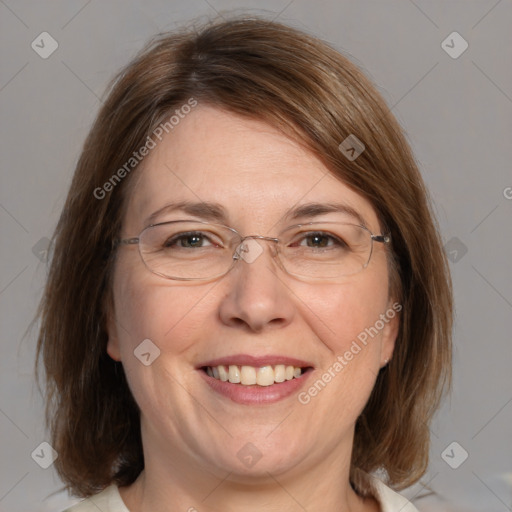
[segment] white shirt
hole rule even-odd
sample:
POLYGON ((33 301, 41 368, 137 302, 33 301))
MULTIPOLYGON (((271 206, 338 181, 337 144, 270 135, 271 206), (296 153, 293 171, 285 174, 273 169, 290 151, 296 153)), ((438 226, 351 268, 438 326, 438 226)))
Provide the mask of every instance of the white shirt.
MULTIPOLYGON (((130 512, 124 503, 116 485, 111 485, 98 494, 94 495, 67 509, 62 512, 130 512)), ((408 500, 391 489, 378 479, 373 476, 373 482, 375 489, 375 497, 381 508, 381 512, 419 512, 408 500)))

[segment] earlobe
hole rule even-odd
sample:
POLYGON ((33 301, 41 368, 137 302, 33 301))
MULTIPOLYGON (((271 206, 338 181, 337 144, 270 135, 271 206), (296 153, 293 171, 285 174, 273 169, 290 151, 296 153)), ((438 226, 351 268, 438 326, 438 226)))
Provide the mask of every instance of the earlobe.
POLYGON ((389 306, 385 316, 389 319, 383 330, 381 349, 381 368, 387 365, 391 359, 393 355, 396 340, 399 330, 401 305, 397 302, 395 302, 389 306))
POLYGON ((106 350, 109 356, 115 361, 121 361, 121 359, 118 340, 117 337, 113 337, 109 335, 109 337, 107 343, 106 350))
POLYGON ((106 327, 108 338, 106 348, 106 350, 109 356, 115 361, 121 361, 121 356, 118 337, 117 334, 117 328, 115 320, 115 316, 113 312, 113 308, 109 306, 107 314, 106 327))

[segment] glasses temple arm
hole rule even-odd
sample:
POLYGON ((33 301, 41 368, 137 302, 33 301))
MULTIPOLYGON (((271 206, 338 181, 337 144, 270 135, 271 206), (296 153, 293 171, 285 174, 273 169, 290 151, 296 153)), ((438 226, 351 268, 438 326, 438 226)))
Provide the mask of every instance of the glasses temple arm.
POLYGON ((385 243, 389 243, 390 241, 390 236, 388 235, 371 235, 372 240, 376 242, 385 243))

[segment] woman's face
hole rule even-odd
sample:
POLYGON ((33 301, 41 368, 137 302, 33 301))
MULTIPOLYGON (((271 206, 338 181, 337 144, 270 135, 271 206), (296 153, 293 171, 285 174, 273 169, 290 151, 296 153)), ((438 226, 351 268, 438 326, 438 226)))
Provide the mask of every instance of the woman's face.
MULTIPOLYGON (((355 422, 366 404, 380 369, 391 356, 398 322, 388 292, 388 272, 384 245, 376 242, 368 268, 338 282, 311 282, 298 280, 284 272, 272 257, 272 242, 258 242, 263 250, 252 262, 241 259, 224 277, 208 282, 182 282, 160 278, 145 267, 135 245, 122 246, 118 251, 113 287, 114 306, 109 323, 108 352, 112 358, 122 361, 132 393, 140 408, 146 467, 165 461, 184 471, 237 476, 289 474, 323 467, 332 471, 333 463, 349 462, 355 422), (292 364, 313 367, 298 379, 266 386, 225 383, 206 374, 202 366, 219 359, 239 365, 292 364)), ((215 203, 223 207, 225 223, 244 235, 278 236, 284 227, 303 222, 337 221, 359 223, 355 217, 344 210, 290 219, 289 211, 309 203, 340 203, 360 214, 373 234, 381 234, 378 219, 370 203, 333 176, 317 158, 268 125, 200 104, 187 116, 147 155, 128 200, 121 237, 135 237, 149 224, 148 217, 172 202, 215 203)), ((212 220, 197 213, 169 209, 152 218, 152 223, 179 220, 212 220)))

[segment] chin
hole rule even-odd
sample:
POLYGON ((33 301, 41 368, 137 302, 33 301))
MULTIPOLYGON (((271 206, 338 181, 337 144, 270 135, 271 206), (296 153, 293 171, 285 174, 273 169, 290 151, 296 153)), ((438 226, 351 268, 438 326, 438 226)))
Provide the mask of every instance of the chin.
POLYGON ((285 473, 293 469, 304 457, 305 447, 300 447, 300 452, 292 447, 288 442, 278 436, 271 442, 267 439, 268 433, 264 433, 260 437, 252 436, 252 442, 246 438, 238 441, 232 440, 228 446, 220 453, 205 455, 203 460, 209 460, 214 472, 230 473, 230 480, 243 481, 249 476, 256 481, 260 479, 265 480, 269 478, 269 473, 275 476, 285 473))

